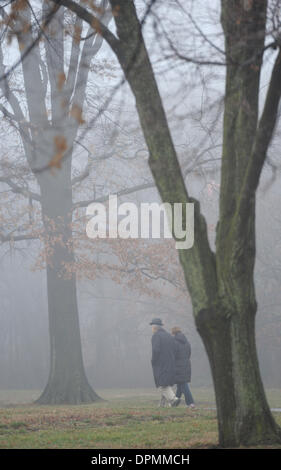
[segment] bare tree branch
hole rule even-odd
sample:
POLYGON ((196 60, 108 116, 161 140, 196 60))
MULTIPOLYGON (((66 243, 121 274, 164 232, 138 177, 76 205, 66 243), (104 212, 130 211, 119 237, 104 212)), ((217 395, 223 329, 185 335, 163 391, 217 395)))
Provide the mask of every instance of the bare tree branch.
POLYGON ((29 199, 35 200, 40 202, 42 200, 41 199, 40 195, 29 190, 25 187, 20 186, 13 182, 11 178, 3 176, 0 176, 0 182, 7 184, 11 189, 12 189, 13 193, 20 194, 29 199))
MULTIPOLYGON (((121 197, 121 196, 134 193, 148 189, 154 188, 155 187, 155 183, 151 182, 150 183, 146 183, 134 186, 133 188, 128 188, 121 190, 116 193, 117 197, 121 197)), ((73 210, 74 210, 81 207, 86 207, 90 204, 94 202, 103 202, 107 200, 108 199, 108 195, 100 197, 94 200, 93 199, 81 201, 79 201, 73 204, 73 210)))
MULTIPOLYGON (((37 44, 38 44, 43 34, 44 29, 50 22, 54 16, 58 9, 57 4, 45 20, 44 23, 37 36, 28 46, 21 55, 21 56, 5 73, 0 76, 0 81, 5 80, 6 80, 11 73, 21 64, 23 63, 26 58, 37 44)), ((3 7, 0 8, 0 13, 3 19, 6 20, 8 19, 8 15, 5 12, 3 7)))
POLYGON ((242 227, 247 212, 246 208, 250 204, 254 194, 258 186, 261 173, 267 154, 268 149, 275 129, 278 117, 278 111, 281 95, 281 48, 280 48, 272 71, 271 78, 267 93, 266 99, 261 117, 259 121, 257 132, 247 170, 245 174, 244 182, 239 201, 237 212, 242 215, 241 222, 242 227))
POLYGON ((39 236, 33 235, 27 235, 29 234, 23 235, 17 235, 9 234, 5 235, 0 233, 0 239, 1 243, 10 242, 14 242, 30 240, 38 240, 39 238, 39 236))
POLYGON ((112 48, 115 52, 118 49, 119 41, 116 37, 102 22, 102 21, 92 14, 87 11, 87 10, 71 0, 51 0, 58 6, 63 5, 76 14, 82 19, 90 25, 97 33, 101 35, 112 48))

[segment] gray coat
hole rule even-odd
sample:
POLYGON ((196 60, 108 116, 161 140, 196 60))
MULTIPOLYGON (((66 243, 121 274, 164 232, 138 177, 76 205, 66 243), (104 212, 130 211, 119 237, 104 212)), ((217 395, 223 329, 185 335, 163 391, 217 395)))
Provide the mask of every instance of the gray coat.
POLYGON ((158 331, 153 334, 152 339, 152 358, 151 362, 153 370, 154 379, 156 387, 164 386, 170 386, 175 384, 175 341, 173 337, 166 331, 162 327, 158 331))
POLYGON ((175 366, 175 383, 183 383, 190 382, 191 378, 191 363, 190 359, 191 353, 191 348, 190 344, 184 334, 179 332, 174 335, 176 347, 175 366))

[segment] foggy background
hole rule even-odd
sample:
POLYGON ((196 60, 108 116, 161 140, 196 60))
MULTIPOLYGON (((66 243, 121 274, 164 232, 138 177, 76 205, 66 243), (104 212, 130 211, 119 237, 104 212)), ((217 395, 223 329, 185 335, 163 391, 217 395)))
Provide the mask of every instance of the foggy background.
MULTIPOLYGON (((154 316, 161 317, 167 330, 176 325, 180 326, 191 342, 192 350, 192 376, 191 385, 195 387, 211 386, 212 382, 207 358, 200 338, 194 326, 191 303, 185 311, 185 305, 169 294, 169 288, 163 289, 160 298, 151 298, 127 288, 108 279, 98 279, 94 281, 80 281, 78 285, 80 320, 82 343, 86 371, 92 385, 97 388, 154 387, 150 361, 151 355, 151 328, 149 323, 154 316)), ((31 272, 29 256, 16 252, 5 257, 0 274, 0 319, 1 325, 0 336, 0 389, 42 389, 47 381, 49 368, 49 340, 46 289, 44 271, 31 272)), ((280 314, 281 295, 280 288, 281 271, 280 238, 281 219, 272 215, 278 206, 279 189, 276 183, 265 196, 259 198, 258 207, 258 252, 256 268, 256 282, 258 298, 257 333, 257 344, 262 376, 266 386, 279 388, 281 384, 280 363, 281 357, 280 329, 281 325, 280 314)))
MULTIPOLYGON (((93 279, 82 278, 77 282, 79 314, 84 362, 89 382, 97 388, 154 387, 151 365, 151 328, 149 323, 153 317, 161 317, 166 330, 178 325, 189 339, 192 349, 192 370, 191 387, 210 387, 212 383, 207 357, 193 321, 191 302, 187 303, 168 283, 158 283, 158 297, 145 294, 125 282, 115 282, 112 278, 101 275, 93 279)), ((179 157, 183 169, 191 168, 186 180, 190 193, 199 199, 209 226, 209 236, 212 244, 217 219, 219 172, 219 165, 215 163, 221 153, 222 111, 220 99, 223 95, 224 68, 195 68, 187 71, 186 64, 171 68, 163 55, 162 42, 156 43, 153 29, 149 25, 145 32, 179 157), (212 165, 201 165, 203 156, 213 161, 212 165)), ((43 389, 48 379, 49 367, 49 335, 45 270, 41 269, 32 270, 40 250, 38 241, 1 246, 0 262, 0 389, 43 389)), ((132 97, 126 84, 115 95, 106 111, 81 140, 86 149, 76 144, 73 161, 73 177, 80 173, 86 165, 90 150, 95 156, 89 178, 76 188, 73 194, 74 203, 83 199, 103 197, 124 188, 152 182, 148 168, 146 147, 140 129, 132 97)), ((265 167, 257 200, 257 259, 255 271, 258 306, 256 335, 261 371, 265 385, 269 387, 281 387, 280 363, 281 359, 281 289, 281 250, 280 179, 272 180, 272 167, 265 167)), ((102 106, 121 76, 115 60, 104 43, 92 65, 83 114, 88 124, 102 106)), ((220 27, 215 2, 207 2, 213 6, 212 11, 199 3, 193 13, 210 39, 214 38, 221 44, 220 27)), ((22 165, 23 155, 19 137, 5 120, 1 125, 1 147, 3 163, 12 156, 19 158, 22 165)), ((118 201, 158 201, 159 197, 155 189, 122 198, 118 201)), ((21 195, 2 201, 15 212, 21 208, 21 195)), ((16 59, 18 52, 12 45, 6 52, 5 62, 7 66, 16 59)), ((175 14, 170 18, 176 39, 180 41, 179 17, 175 14)), ((271 151, 271 158, 280 153, 280 137, 277 132, 271 151)), ((36 189, 36 183, 25 168, 18 173, 30 180, 30 188, 36 189)), ((15 86, 23 87, 20 69, 13 78, 15 86)), ((198 52, 195 35, 190 47, 198 52)), ((7 187, 0 182, 0 192, 7 194, 7 187)), ((272 57, 267 59, 269 69, 272 62, 272 57)), ((267 83, 266 70, 263 79, 267 83)))

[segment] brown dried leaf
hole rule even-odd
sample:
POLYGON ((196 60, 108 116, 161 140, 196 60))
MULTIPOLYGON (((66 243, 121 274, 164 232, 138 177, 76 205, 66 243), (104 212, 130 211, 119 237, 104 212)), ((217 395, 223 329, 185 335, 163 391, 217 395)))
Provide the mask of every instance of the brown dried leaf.
POLYGON ((82 109, 79 105, 75 104, 74 104, 70 112, 70 115, 80 124, 86 123, 82 116, 82 109))
POLYGON ((13 2, 11 6, 11 10, 14 12, 18 11, 22 11, 26 9, 28 6, 28 2, 25 0, 17 0, 13 2))
POLYGON ((52 167, 61 168, 61 161, 65 152, 67 148, 67 144, 66 139, 64 136, 59 135, 54 137, 54 143, 56 152, 54 156, 49 163, 49 167, 52 167))
POLYGON ((99 21, 95 18, 94 18, 91 24, 92 28, 98 33, 96 34, 101 34, 101 25, 99 21))
POLYGON ((74 31, 74 33, 73 38, 75 43, 78 44, 80 43, 81 38, 82 28, 79 26, 75 26, 74 31))
POLYGON ((61 91, 63 87, 66 80, 66 77, 64 72, 58 74, 57 86, 59 91, 61 91))
POLYGON ((90 7, 97 13, 101 15, 103 15, 105 11, 104 9, 96 5, 96 4, 95 0, 93 0, 88 3, 90 3, 90 7))

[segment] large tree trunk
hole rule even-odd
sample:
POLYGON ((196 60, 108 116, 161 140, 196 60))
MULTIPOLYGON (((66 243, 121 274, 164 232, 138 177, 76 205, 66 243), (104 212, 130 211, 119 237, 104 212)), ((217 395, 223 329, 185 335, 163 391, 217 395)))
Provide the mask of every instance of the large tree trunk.
MULTIPOLYGON (((220 214, 216 242, 216 267, 218 290, 218 300, 214 314, 218 325, 222 319, 224 325, 217 329, 208 327, 213 318, 197 313, 196 323, 208 352, 216 389, 223 378, 219 355, 228 362, 228 393, 232 394, 233 409, 230 402, 224 410, 225 394, 217 393, 218 412, 220 417, 220 441, 224 445, 250 445, 280 441, 281 437, 280 430, 274 421, 267 403, 259 369, 255 340, 255 318, 257 307, 254 282, 254 268, 256 252, 255 241, 255 190, 246 190, 249 183, 248 173, 257 139, 259 94, 260 77, 264 44, 267 1, 250 3, 222 0, 222 13, 221 18, 225 36, 225 47, 228 64, 226 77, 223 145, 220 198, 220 214), (242 210, 241 200, 246 200, 242 210)), ((257 169, 259 155, 254 158, 257 169)), ((255 188, 259 185, 257 177, 255 188)))
MULTIPOLYGON (((48 266, 47 271, 48 304, 49 318, 50 350, 50 372, 48 382, 41 396, 37 401, 38 404, 76 404, 93 402, 98 400, 99 398, 89 384, 85 373, 82 356, 80 332, 76 296, 76 286, 74 274, 71 279, 62 279, 52 267, 48 266)), ((63 261, 62 257, 57 259, 63 261)))
POLYGON ((196 318, 196 326, 205 346, 210 363, 215 390, 219 428, 219 443, 224 447, 229 447, 242 445, 246 446, 264 444, 271 444, 281 440, 281 433, 273 418, 267 403, 260 375, 256 351, 255 336, 255 312, 238 312, 228 317, 222 307, 217 306, 215 311, 211 309, 199 312, 196 318))
MULTIPOLYGON (((118 6, 118 14, 114 15, 120 42, 114 48, 136 99, 136 104, 147 145, 150 153, 149 164, 163 202, 195 202, 195 239, 193 249, 180 251, 179 255, 192 301, 196 325, 204 343, 210 362, 216 395, 219 429, 219 441, 221 446, 255 445, 281 441, 280 429, 274 421, 267 403, 260 375, 255 344, 255 321, 256 305, 253 278, 255 254, 255 196, 251 195, 247 209, 247 217, 243 219, 237 210, 239 198, 257 126, 257 112, 261 53, 259 48, 263 48, 266 2, 263 2, 263 11, 255 7, 256 18, 249 18, 248 10, 242 20, 242 27, 246 29, 245 42, 240 43, 241 33, 235 36, 245 52, 240 59, 238 46, 233 48, 234 57, 229 56, 229 60, 238 59, 238 64, 228 69, 226 100, 224 148, 222 175, 221 202, 216 255, 210 249, 207 236, 206 223, 200 211, 200 204, 188 196, 179 166, 157 86, 133 3, 128 0, 119 4, 118 0, 111 0, 112 8, 118 6), (255 53, 256 37, 254 33, 258 34, 258 51, 247 69, 239 66, 239 59, 246 61, 255 53)), ((241 23, 241 2, 222 2, 230 8, 223 12, 223 19, 231 20, 231 26, 241 23), (238 9, 238 19, 231 16, 231 6, 238 9)), ((233 46, 233 35, 231 30, 229 40, 233 46)))
POLYGON ((77 304, 76 283, 75 273, 72 272, 74 259, 71 224, 71 206, 72 202, 71 185, 66 185, 67 177, 62 169, 58 175, 45 174, 41 178, 42 210, 45 229, 45 248, 47 267, 47 280, 50 344, 50 373, 46 387, 38 401, 39 404, 75 404, 93 402, 100 399, 89 384, 85 373, 82 356, 80 330, 77 304))

